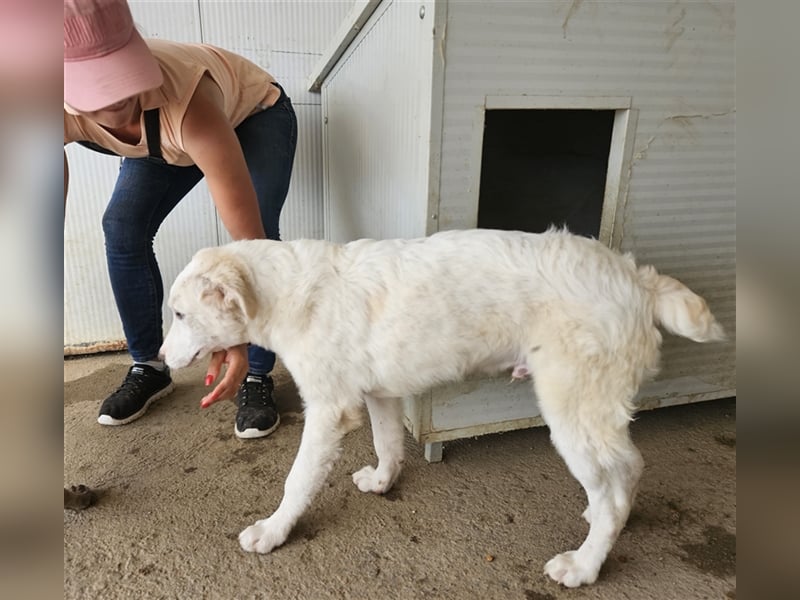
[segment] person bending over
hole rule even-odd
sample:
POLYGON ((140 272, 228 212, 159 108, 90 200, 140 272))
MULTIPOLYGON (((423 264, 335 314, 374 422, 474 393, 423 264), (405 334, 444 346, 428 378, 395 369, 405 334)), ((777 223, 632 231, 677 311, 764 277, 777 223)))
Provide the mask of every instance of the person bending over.
MULTIPOLYGON (((126 0, 65 0, 64 41, 64 144, 78 142, 94 150, 122 156, 118 178, 102 219, 109 278, 133 363, 120 387, 103 401, 97 421, 103 425, 124 425, 142 416, 153 401, 167 394, 174 388, 169 370, 158 355, 163 336, 162 311, 165 290, 153 248, 153 239, 166 216, 204 176, 222 222, 233 239, 280 239, 279 218, 289 187, 297 139, 297 120, 289 97, 270 74, 243 57, 212 45, 179 43, 157 39, 144 40, 136 30, 126 0)), ((270 375, 276 356, 265 348, 241 346, 213 354, 205 382, 216 380, 226 362, 228 370, 205 399, 236 398, 235 434, 241 438, 263 437, 273 432, 280 422, 272 396, 273 384, 270 375)), ((65 207, 69 176, 66 150, 64 154, 65 207)))

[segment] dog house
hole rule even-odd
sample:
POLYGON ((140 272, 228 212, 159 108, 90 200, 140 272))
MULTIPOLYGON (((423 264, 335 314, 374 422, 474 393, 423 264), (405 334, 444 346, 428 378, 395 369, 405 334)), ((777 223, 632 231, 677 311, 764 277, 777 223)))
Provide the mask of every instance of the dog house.
MULTIPOLYGON (((705 298, 732 338, 735 329, 734 2, 693 3, 505 2, 358 0, 309 78, 308 88, 321 93, 323 121, 323 178, 326 238, 342 242, 359 238, 417 237, 448 229, 487 227, 538 232, 555 223, 600 240, 680 279, 705 298)), ((530 384, 503 378, 476 378, 406 399, 406 423, 431 460, 440 460, 443 441, 541 424, 530 384)), ((702 345, 665 335, 660 376, 640 391, 639 407, 649 408, 736 395, 734 342, 702 345)))

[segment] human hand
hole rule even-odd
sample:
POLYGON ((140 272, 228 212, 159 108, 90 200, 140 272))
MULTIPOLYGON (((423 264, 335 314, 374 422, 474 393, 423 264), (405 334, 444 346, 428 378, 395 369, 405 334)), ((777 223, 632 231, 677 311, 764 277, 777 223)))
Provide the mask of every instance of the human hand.
POLYGON ((210 360, 205 381, 206 386, 211 385, 219 375, 223 364, 228 365, 224 376, 213 390, 201 399, 201 408, 207 408, 219 400, 228 399, 234 400, 238 390, 247 373, 249 365, 247 353, 247 343, 224 350, 214 352, 210 360))

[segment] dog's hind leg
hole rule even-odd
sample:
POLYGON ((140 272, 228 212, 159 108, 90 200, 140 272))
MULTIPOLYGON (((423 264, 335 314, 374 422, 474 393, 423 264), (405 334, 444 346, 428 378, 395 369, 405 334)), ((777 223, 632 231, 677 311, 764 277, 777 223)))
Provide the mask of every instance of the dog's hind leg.
POLYGON ((378 467, 366 466, 353 474, 353 483, 363 492, 371 492, 381 494, 387 492, 392 486, 401 472, 404 459, 404 429, 402 421, 402 404, 400 398, 375 398, 368 396, 366 402, 369 412, 373 436, 374 447, 378 458, 378 467))
MULTIPOLYGON (((627 519, 636 496, 638 484, 644 467, 644 462, 640 453, 627 435, 619 437, 619 452, 624 458, 606 473, 607 478, 613 483, 612 489, 615 506, 624 525, 627 519)), ((591 525, 591 506, 588 506, 581 516, 591 525)))
MULTIPOLYGON (((583 516, 590 524, 589 535, 577 550, 561 553, 546 563, 545 572, 554 580, 568 587, 572 587, 595 582, 601 567, 624 525, 629 514, 633 495, 631 484, 641 471, 641 459, 637 451, 628 453, 620 435, 619 450, 621 455, 628 454, 626 458, 619 457, 616 464, 604 468, 597 456, 591 455, 595 450, 583 448, 561 452, 571 471, 585 489, 590 504, 583 516)), ((576 438, 571 434, 562 436, 573 443, 576 438)), ((563 433, 553 432, 553 440, 557 440, 563 433)), ((565 443, 558 443, 563 448, 565 443)))
POLYGON ((590 504, 583 516, 590 522, 589 534, 579 549, 558 554, 545 565, 545 572, 553 579, 569 588, 595 582, 601 567, 627 519, 643 464, 641 456, 631 442, 628 432, 628 415, 624 407, 630 392, 613 383, 618 374, 611 369, 591 371, 591 367, 583 363, 570 373, 563 367, 570 364, 566 356, 560 366, 547 365, 539 371, 534 364, 535 384, 543 416, 551 431, 551 439, 572 473, 585 489, 590 504))
POLYGON ((312 403, 306 402, 305 424, 298 453, 285 483, 283 498, 278 508, 270 517, 258 521, 253 525, 243 530, 239 536, 240 545, 246 551, 267 553, 285 542, 291 530, 322 487, 340 453, 340 444, 346 430, 347 419, 344 412, 339 406, 328 404, 323 400, 312 403))

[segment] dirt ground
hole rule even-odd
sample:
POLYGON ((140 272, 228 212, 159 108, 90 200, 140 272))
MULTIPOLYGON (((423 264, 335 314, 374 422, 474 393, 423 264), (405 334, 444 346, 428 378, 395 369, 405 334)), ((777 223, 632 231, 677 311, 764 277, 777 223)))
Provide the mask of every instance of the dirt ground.
POLYGON ((233 433, 234 404, 224 402, 202 411, 199 407, 204 370, 202 365, 174 373, 176 392, 154 404, 144 418, 119 428, 98 426, 96 416, 101 400, 120 383, 128 367, 126 354, 70 359, 64 362, 64 484, 84 483, 102 490, 99 504, 83 512, 64 511, 64 597, 69 599, 160 598, 280 599, 381 598, 557 600, 562 598, 643 599, 736 598, 736 432, 734 400, 722 400, 643 412, 631 430, 647 464, 630 520, 607 560, 595 585, 574 590, 562 589, 542 573, 544 563, 555 554, 579 546, 588 528, 581 517, 586 497, 548 441, 547 428, 538 428, 447 443, 443 463, 426 464, 422 447, 407 435, 407 466, 393 490, 383 497, 359 493, 349 474, 374 460, 368 424, 347 436, 342 455, 325 488, 283 546, 269 555, 244 554, 237 542, 238 531, 275 510, 301 435, 302 415, 296 389, 285 369, 275 369, 276 394, 283 425, 268 439, 241 441, 233 433))

